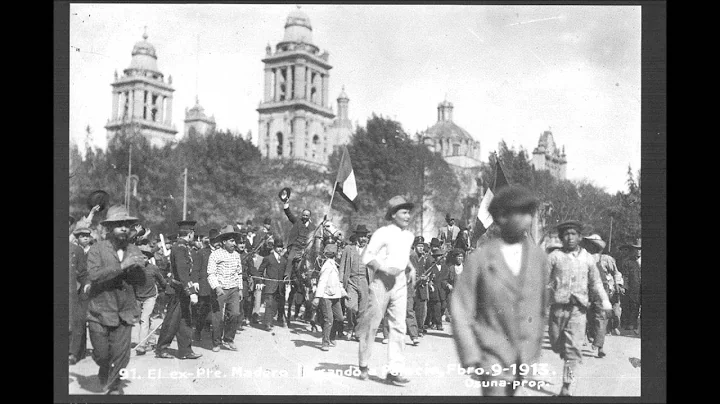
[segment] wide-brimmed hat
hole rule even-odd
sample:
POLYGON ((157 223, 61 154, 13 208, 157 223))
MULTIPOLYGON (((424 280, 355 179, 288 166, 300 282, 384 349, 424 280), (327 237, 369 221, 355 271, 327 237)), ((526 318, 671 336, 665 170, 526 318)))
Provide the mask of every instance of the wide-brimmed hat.
POLYGON ((387 205, 387 212, 385 216, 385 220, 392 220, 392 215, 396 212, 401 209, 406 209, 410 210, 414 208, 414 203, 409 202, 402 196, 393 196, 388 202, 387 205))
POLYGON ((492 215, 493 219, 497 219, 503 212, 513 211, 534 212, 537 208, 539 204, 539 200, 527 189, 521 186, 512 185, 501 188, 493 197, 488 208, 488 212, 492 215))
POLYGON ((583 238, 586 242, 591 243, 597 246, 601 251, 605 249, 606 244, 598 234, 593 234, 589 236, 586 236, 583 238))
POLYGON ((108 210, 106 217, 107 218, 100 223, 104 225, 115 222, 137 222, 138 218, 129 215, 128 211, 124 206, 120 205, 112 205, 108 210))
POLYGON ((149 245, 141 245, 138 247, 141 252, 148 257, 154 257, 154 254, 152 250, 149 245))
POLYGON ((232 238, 236 238, 240 237, 240 233, 234 231, 234 227, 232 225, 228 225, 219 230, 219 234, 211 241, 213 243, 218 242, 222 242, 228 239, 232 238))
POLYGON ((354 234, 362 234, 366 235, 370 232, 369 231, 366 226, 367 225, 361 224, 359 224, 354 231, 354 234))
POLYGON ((641 249, 641 241, 639 238, 636 243, 632 243, 624 244, 619 247, 619 249, 631 249, 629 248, 641 249))
POLYGON ((431 247, 431 255, 433 256, 437 256, 444 255, 446 252, 444 245, 442 245, 435 247, 431 247))
POLYGON ((85 227, 81 227, 74 230, 73 233, 76 237, 82 234, 87 234, 89 237, 92 233, 91 229, 85 227))
POLYGON ((556 226, 556 228, 559 234, 563 234, 561 233, 566 229, 574 228, 580 232, 582 231, 583 225, 582 223, 576 220, 569 220, 561 223, 556 226))
POLYGON ((108 193, 101 190, 97 190, 93 192, 88 196, 87 205, 90 210, 95 206, 100 206, 100 211, 104 210, 110 201, 110 197, 108 193))
POLYGON ((291 193, 291 188, 287 187, 286 187, 279 191, 278 196, 281 200, 283 202, 287 202, 287 200, 289 200, 291 193))
POLYGON ((442 244, 441 243, 438 238, 433 237, 430 242, 429 246, 432 248, 438 247, 442 244))

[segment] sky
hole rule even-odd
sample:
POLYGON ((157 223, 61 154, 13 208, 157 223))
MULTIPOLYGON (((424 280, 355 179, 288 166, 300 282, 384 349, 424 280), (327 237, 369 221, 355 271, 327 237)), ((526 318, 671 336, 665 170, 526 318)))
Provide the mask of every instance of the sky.
MULTIPOLYGON (((349 99, 349 118, 363 126, 373 113, 399 121, 409 135, 424 130, 437 122, 437 105, 444 100, 454 103, 453 120, 480 142, 483 162, 503 139, 509 146, 532 153, 543 130, 551 130, 557 145, 566 147, 568 180, 586 180, 612 193, 626 189, 628 164, 636 174, 641 167, 641 6, 346 5, 298 4, 311 21, 313 43, 330 54, 329 96, 337 113, 336 99, 344 86, 349 99)), ((70 137, 80 145, 86 138, 85 128, 90 125, 94 147, 106 147, 106 124, 112 109, 111 82, 130 65, 132 48, 147 29, 148 41, 156 48, 159 70, 174 80, 173 123, 182 134, 185 108, 193 107, 197 96, 206 113, 215 117, 218 129, 228 129, 246 135, 250 130, 257 145, 258 115, 256 109, 263 96, 265 46, 274 46, 283 39, 285 20, 296 4, 70 4, 70 137)))

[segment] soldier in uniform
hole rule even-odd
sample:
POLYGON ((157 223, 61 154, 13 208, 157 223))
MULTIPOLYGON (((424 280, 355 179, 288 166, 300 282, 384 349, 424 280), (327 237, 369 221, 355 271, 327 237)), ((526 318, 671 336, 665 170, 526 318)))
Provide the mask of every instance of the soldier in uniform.
POLYGON ((193 274, 193 256, 189 245, 193 238, 195 221, 178 221, 179 230, 177 242, 171 250, 170 263, 171 278, 168 291, 171 296, 157 343, 156 356, 160 358, 172 358, 174 357, 165 351, 177 333, 178 353, 178 359, 196 359, 203 356, 192 351, 192 314, 191 305, 198 303, 198 295, 199 283, 197 283, 197 274, 193 274))

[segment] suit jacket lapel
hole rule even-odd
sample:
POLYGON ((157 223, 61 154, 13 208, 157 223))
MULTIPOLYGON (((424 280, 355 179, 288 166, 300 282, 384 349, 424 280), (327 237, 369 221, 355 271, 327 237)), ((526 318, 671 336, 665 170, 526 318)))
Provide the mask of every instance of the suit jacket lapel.
POLYGON ((492 248, 489 249, 489 266, 495 274, 499 281, 507 287, 512 292, 516 295, 520 293, 518 278, 523 275, 523 268, 525 264, 526 257, 525 250, 523 250, 523 266, 521 266, 521 271, 518 276, 514 275, 508 266, 500 249, 501 241, 499 240, 495 240, 496 245, 492 248))

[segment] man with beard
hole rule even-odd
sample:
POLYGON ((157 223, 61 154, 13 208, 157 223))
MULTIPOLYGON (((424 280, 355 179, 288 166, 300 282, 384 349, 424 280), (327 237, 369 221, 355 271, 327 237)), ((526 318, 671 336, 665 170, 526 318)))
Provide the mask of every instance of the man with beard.
POLYGON ((586 330, 587 309, 591 299, 600 301, 602 311, 612 309, 593 258, 587 251, 580 246, 582 223, 573 220, 560 223, 557 227, 559 236, 563 244, 563 248, 552 252, 547 256, 550 269, 550 314, 548 334, 553 351, 559 354, 564 361, 563 378, 563 386, 559 396, 571 396, 570 391, 576 379, 577 366, 582 363, 582 344, 586 330))
POLYGON ((145 283, 144 265, 145 259, 137 246, 128 243, 128 235, 130 228, 138 219, 130 216, 123 206, 117 205, 109 208, 106 219, 100 223, 107 229, 106 239, 91 246, 87 258, 88 276, 91 282, 87 319, 89 323, 90 336, 94 350, 93 358, 99 366, 98 376, 106 394, 122 394, 122 384, 119 372, 126 367, 129 362, 131 350, 131 332, 140 315, 140 311, 136 302, 133 286, 145 283))
POLYGON ((222 243, 222 248, 213 251, 208 260, 207 272, 209 285, 215 291, 217 304, 213 309, 212 319, 213 335, 213 352, 218 352, 221 345, 228 350, 237 351, 234 340, 241 314, 240 309, 240 303, 242 299, 242 262, 240 254, 236 250, 236 238, 240 237, 239 233, 234 231, 232 224, 222 228, 215 240, 222 243))
POLYGON ((366 265, 362 263, 361 257, 364 252, 368 242, 368 236, 369 231, 364 224, 358 224, 354 232, 357 245, 347 245, 343 251, 339 266, 343 287, 348 292, 348 298, 346 304, 348 322, 351 332, 347 334, 347 339, 352 340, 359 341, 356 333, 356 329, 359 315, 364 312, 367 306, 369 293, 369 286, 372 282, 374 273, 366 265))
POLYGON ((392 223, 377 230, 372 236, 362 256, 362 263, 375 273, 369 291, 368 306, 360 318, 357 326, 360 340, 359 345, 359 358, 360 380, 366 380, 369 376, 368 367, 372 354, 372 349, 377 329, 386 313, 388 317, 390 335, 388 349, 389 372, 386 377, 387 382, 404 384, 410 381, 402 375, 404 364, 404 342, 406 331, 407 277, 415 278, 415 270, 409 260, 410 251, 415 236, 407 229, 410 219, 410 212, 414 205, 401 196, 395 196, 388 201, 388 208, 384 218, 392 223))
POLYGON ((170 359, 174 357, 164 350, 172 343, 173 339, 177 334, 178 359, 196 359, 203 356, 192 351, 192 313, 191 306, 198 303, 197 289, 198 291, 197 274, 192 274, 193 258, 190 245, 194 235, 194 221, 178 221, 179 230, 177 240, 171 249, 170 262, 170 268, 171 276, 167 290, 171 297, 167 308, 167 312, 162 324, 156 348, 156 357, 170 359))

